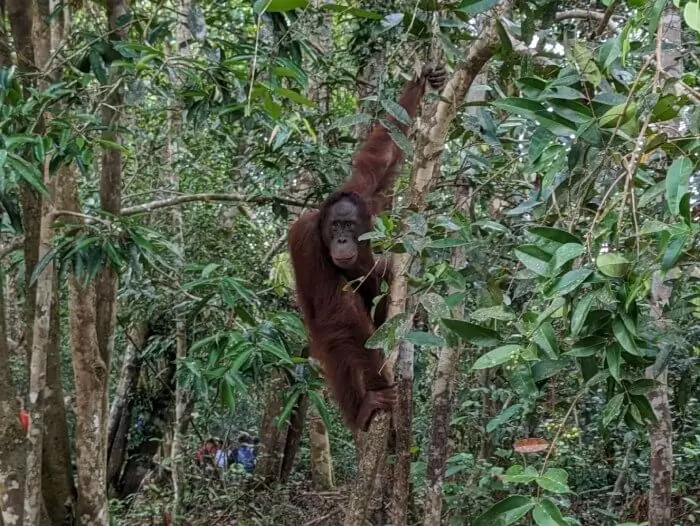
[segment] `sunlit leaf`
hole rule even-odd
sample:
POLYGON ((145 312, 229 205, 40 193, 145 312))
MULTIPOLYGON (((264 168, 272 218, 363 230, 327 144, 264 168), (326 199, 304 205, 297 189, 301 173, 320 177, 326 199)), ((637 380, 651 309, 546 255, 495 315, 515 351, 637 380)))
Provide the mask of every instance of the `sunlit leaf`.
POLYGON ((674 216, 679 214, 680 199, 688 192, 689 179, 693 169, 693 163, 688 157, 677 157, 670 166, 667 171, 665 182, 666 188, 666 199, 669 212, 674 216))
POLYGON ((505 345, 497 348, 479 357, 472 366, 472 369, 478 370, 479 369, 484 369, 494 367, 510 361, 514 354, 520 351, 521 346, 513 344, 509 345, 505 345))
POLYGON ((545 490, 555 493, 567 493, 571 492, 568 486, 568 474, 565 469, 557 468, 548 468, 543 475, 537 479, 537 484, 545 490))
POLYGON ((571 526, 564 518, 561 512, 551 500, 544 498, 532 509, 532 517, 538 526, 571 526))
POLYGON ((598 269, 608 277, 619 278, 625 275, 629 269, 630 263, 625 257, 618 253, 614 252, 609 252, 597 256, 595 262, 598 269))
POLYGON ((583 327, 587 316, 595 297, 594 293, 590 293, 582 297, 577 303, 571 318, 571 336, 577 336, 583 327))

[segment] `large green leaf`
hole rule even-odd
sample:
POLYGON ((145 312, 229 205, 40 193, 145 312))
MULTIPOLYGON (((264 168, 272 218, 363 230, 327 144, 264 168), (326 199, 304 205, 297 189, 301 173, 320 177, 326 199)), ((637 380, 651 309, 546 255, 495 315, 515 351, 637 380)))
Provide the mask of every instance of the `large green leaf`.
POLYGON ((595 297, 595 293, 589 293, 579 300, 572 315, 571 322, 571 327, 570 331, 572 336, 577 336, 583 327, 587 316, 595 297))
POLYGON ((537 246, 529 244, 531 245, 522 245, 515 249, 515 255, 523 264, 526 268, 539 275, 545 277, 549 276, 549 267, 550 255, 545 252, 537 246))
POLYGON ((693 169, 693 163, 688 157, 677 157, 668 169, 665 181, 666 183, 666 195, 667 205, 670 213, 674 216, 679 214, 680 203, 681 199, 688 191, 689 179, 693 169))
POLYGON ((532 516, 535 522, 539 526, 571 526, 564 518, 561 512, 555 504, 549 499, 544 498, 533 508, 532 516))
POLYGON ((600 271, 608 277, 619 278, 626 274, 630 266, 629 261, 619 253, 611 252, 599 255, 596 259, 596 265, 600 271))
POLYGON ((608 427, 611 423, 619 417, 623 405, 624 399, 624 394, 621 393, 616 395, 607 402, 603 409, 602 414, 602 423, 604 427, 608 427))
POLYGON ((544 489, 551 492, 560 494, 572 492, 568 486, 568 474, 565 469, 557 468, 548 468, 542 476, 538 477, 537 484, 544 489))
POLYGON ((520 351, 521 347, 520 345, 512 344, 508 344, 497 348, 481 356, 477 359, 471 369, 484 369, 493 367, 508 362, 514 354, 520 351))
POLYGON ((490 329, 457 319, 443 318, 442 321, 446 327, 463 339, 479 347, 487 347, 497 345, 500 341, 497 333, 490 329))
POLYGON ((528 513, 536 503, 531 498, 520 495, 512 495, 495 504, 475 520, 471 526, 491 526, 503 524, 511 524, 528 513), (510 522, 506 522, 506 517, 510 518, 510 522))

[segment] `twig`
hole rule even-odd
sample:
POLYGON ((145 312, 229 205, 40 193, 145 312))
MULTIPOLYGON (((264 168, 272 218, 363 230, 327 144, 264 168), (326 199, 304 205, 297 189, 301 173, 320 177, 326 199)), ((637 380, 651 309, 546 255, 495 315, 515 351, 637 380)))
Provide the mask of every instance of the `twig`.
POLYGON ((613 0, 608 7, 605 12, 596 32, 597 36, 602 35, 608 25, 609 21, 618 5, 620 0, 613 0))
POLYGON ((311 521, 305 523, 305 526, 310 526, 321 523, 322 521, 330 518, 331 517, 336 515, 342 511, 342 508, 337 508, 329 513, 311 521))
POLYGON ((243 202, 257 204, 271 204, 276 202, 282 204, 301 207, 314 206, 307 203, 293 199, 271 196, 247 196, 236 193, 228 194, 220 194, 213 193, 209 194, 198 194, 186 195, 154 201, 130 207, 122 208, 121 215, 126 216, 153 211, 158 209, 175 206, 186 203, 195 202, 209 202, 213 201, 228 202, 243 202))

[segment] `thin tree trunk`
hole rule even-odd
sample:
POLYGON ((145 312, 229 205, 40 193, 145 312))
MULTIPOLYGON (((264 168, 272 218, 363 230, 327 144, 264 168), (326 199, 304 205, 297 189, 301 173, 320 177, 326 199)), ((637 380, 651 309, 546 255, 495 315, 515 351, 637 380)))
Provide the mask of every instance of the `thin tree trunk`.
POLYGON ((6 526, 19 526, 23 524, 24 486, 26 455, 26 439, 20 424, 19 416, 20 406, 17 400, 17 394, 10 371, 9 348, 6 336, 7 332, 4 285, 5 285, 5 274, 0 269, 0 517, 6 526))
POLYGON ((311 463, 311 475, 314 486, 317 490, 331 490, 334 486, 332 457, 330 446, 330 442, 324 422, 316 409, 312 406, 309 410, 308 420, 309 424, 309 439, 311 454, 310 465, 311 463))
MULTIPOLYGON (((432 384, 431 401, 432 414, 429 438, 424 526, 440 526, 443 500, 443 486, 446 462, 448 457, 448 451, 450 424, 452 413, 453 389, 455 376, 459 368, 460 348, 456 342, 441 349, 438 359, 435 376, 432 384)), ((451 264, 454 269, 459 270, 466 265, 466 255, 463 247, 457 247, 453 251, 451 264)), ((464 187, 459 187, 455 199, 455 208, 463 211, 466 194, 464 187)), ((452 314, 455 318, 462 319, 464 312, 464 308, 461 304, 452 308, 452 314)))
MULTIPOLYGON (((185 385, 182 374, 178 373, 176 377, 175 398, 175 418, 173 438, 170 455, 173 463, 172 478, 174 492, 173 521, 179 525, 184 493, 183 470, 184 435, 189 421, 189 417, 187 409, 191 396, 185 385)), ((179 137, 182 126, 181 108, 173 101, 174 108, 170 113, 170 132, 166 142, 164 154, 164 164, 169 167, 167 185, 170 190, 179 192, 180 188, 179 172, 174 164, 177 160, 178 146, 171 138, 179 137)), ((175 46, 176 52, 189 56, 187 42, 192 36, 186 24, 190 6, 190 0, 180 0, 175 4, 180 15, 175 46)), ((176 316, 176 363, 180 368, 187 358, 187 330, 184 311, 177 311, 176 316)), ((174 207, 172 213, 172 228, 177 246, 182 258, 181 263, 184 264, 185 258, 184 228, 181 207, 174 207)), ((171 73, 171 82, 176 89, 182 84, 182 80, 175 73, 171 73)), ((181 268, 177 268, 175 279, 178 285, 182 278, 181 268)), ((180 298, 174 298, 179 302, 180 298)))
MULTIPOLYGON (((46 361, 50 343, 50 327, 54 271, 52 265, 47 265, 37 277, 36 284, 36 308, 32 331, 33 336, 31 358, 29 395, 27 406, 30 420, 29 424, 24 504, 24 525, 40 525, 42 508, 42 469, 44 422, 44 404, 46 380, 46 361)), ((40 226, 39 249, 39 259, 50 253, 53 243, 53 235, 52 222, 53 204, 50 199, 43 199, 40 226)), ((43 173, 43 180, 46 187, 50 189, 53 185, 49 171, 49 158, 44 160, 43 173)))
POLYGON ((68 429, 62 382, 62 364, 60 344, 60 300, 57 268, 52 265, 53 279, 52 302, 48 351, 46 359, 46 377, 43 456, 42 465, 42 494, 50 523, 55 526, 62 526, 67 522, 67 518, 72 516, 77 493, 73 481, 71 462, 71 451, 68 438, 68 429))
POLYGON ((120 377, 112 405, 110 409, 107 444, 107 478, 110 494, 117 495, 122 468, 125 461, 129 426, 131 422, 132 404, 131 398, 134 394, 137 385, 140 368, 142 350, 148 336, 148 323, 144 321, 139 321, 128 332, 127 344, 123 359, 120 377))
MULTIPOLYGON (((296 456, 300 447, 303 434, 304 424, 306 419, 308 404, 308 395, 305 391, 297 399, 295 406, 290 415, 289 420, 289 424, 286 436, 284 449, 280 471, 280 482, 287 483, 292 472, 296 456)), ((309 351, 308 345, 301 350, 300 357, 308 359, 309 351)))
POLYGON ((279 480, 283 455, 283 450, 286 440, 288 423, 284 423, 280 426, 277 425, 277 418, 280 414, 284 403, 283 395, 286 383, 281 374, 276 372, 272 374, 267 390, 265 409, 260 428, 261 454, 255 471, 268 483, 279 480))

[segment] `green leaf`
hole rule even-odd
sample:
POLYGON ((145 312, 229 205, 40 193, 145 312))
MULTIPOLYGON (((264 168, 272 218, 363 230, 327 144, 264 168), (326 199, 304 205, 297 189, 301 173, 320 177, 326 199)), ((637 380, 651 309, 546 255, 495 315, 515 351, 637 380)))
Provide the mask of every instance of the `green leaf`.
POLYGON ((613 252, 611 253, 605 253, 598 256, 595 262, 598 269, 606 276, 615 278, 619 278, 625 275, 629 269, 630 263, 625 257, 618 253, 613 252))
POLYGON ((547 355, 550 359, 554 360, 558 359, 559 351, 557 344, 556 337, 552 326, 550 322, 545 322, 533 333, 533 340, 547 355))
POLYGON ((522 262, 524 266, 536 274, 545 277, 549 277, 549 267, 550 255, 545 252, 535 245, 522 245, 515 249, 515 254, 518 260, 522 262))
POLYGON ((328 129, 331 130, 338 128, 353 127, 357 125, 372 122, 373 120, 372 116, 366 113, 357 113, 357 114, 341 118, 335 121, 328 129))
POLYGON ((106 65, 102 56, 96 49, 92 49, 89 54, 89 60, 92 72, 100 83, 100 84, 105 85, 108 83, 108 74, 106 65))
POLYGON ((502 425, 506 423, 514 417, 519 414, 522 409, 522 404, 515 404, 510 406, 503 411, 498 415, 492 419, 487 423, 486 428, 487 433, 491 433, 502 425))
POLYGON ((633 405, 638 411, 641 418, 644 421, 652 423, 656 423, 657 419, 656 415, 646 395, 631 395, 630 398, 633 405))
POLYGON ((645 395, 660 385, 658 381, 648 378, 640 378, 642 379, 635 380, 629 388, 628 391, 631 395, 645 395))
POLYGON ((498 0, 463 0, 460 5, 453 10, 461 11, 469 15, 476 15, 485 12, 494 7, 498 4, 498 0))
POLYGON ((681 256, 686 243, 690 234, 684 233, 682 234, 672 236, 664 252, 661 264, 661 268, 664 272, 669 270, 674 266, 681 256))
POLYGON ((566 368, 571 362, 567 360, 556 360, 547 359, 536 362, 532 368, 533 381, 540 382, 554 376, 566 368))
POLYGON ((685 4, 683 14, 684 18, 688 26, 695 30, 696 32, 700 32, 700 1, 690 1, 685 4))
POLYGON ((232 387, 229 382, 224 379, 220 384, 220 395, 222 404, 227 407, 231 411, 235 409, 235 399, 233 395, 232 387))
POLYGON ((288 397, 280 413, 277 418, 277 428, 281 427, 287 420, 291 414, 299 397, 301 393, 298 389, 294 389, 288 397))
POLYGON ((539 226, 537 227, 531 227, 526 231, 530 234, 539 237, 545 240, 560 244, 567 244, 569 243, 583 245, 580 239, 574 235, 564 230, 552 227, 539 226))
POLYGON ((412 125, 412 120, 405 109, 399 104, 393 101, 389 100, 380 100, 381 104, 386 111, 390 115, 394 118, 399 122, 403 124, 408 126, 412 125))
POLYGON ((557 294, 564 295, 572 292, 582 286, 592 273, 592 270, 583 268, 579 268, 568 272, 561 277, 556 283, 552 291, 552 294, 557 294))
POLYGON ((555 504, 549 499, 544 498, 533 508, 532 516, 535 522, 539 526, 571 526, 564 518, 561 512, 555 504))
POLYGON ((584 246, 578 243, 566 243, 558 248, 555 253, 549 264, 550 270, 550 274, 553 275, 562 267, 566 264, 584 253, 585 249, 584 246))
POLYGON ((396 342, 404 338, 410 330, 412 326, 412 316, 406 311, 391 318, 381 325, 365 343, 366 347, 372 349, 382 349, 386 352, 390 351, 394 346, 396 342))
POLYGON ((625 351, 633 355, 637 356, 641 355, 632 337, 629 333, 623 321, 620 317, 615 317, 612 323, 613 331, 615 338, 625 351))
POLYGON ((471 319, 478 322, 484 322, 490 319, 493 319, 503 321, 511 321, 516 319, 514 313, 502 305, 477 309, 470 314, 471 319))
POLYGON ((508 524, 512 523, 529 512, 535 504, 531 498, 520 495, 511 495, 495 504, 475 520, 471 526, 493 526, 502 524, 501 520, 508 514, 510 519, 510 514, 514 513, 520 516, 508 524))
POLYGON ((441 347, 446 345, 445 340, 428 332, 418 331, 412 331, 407 334, 404 339, 407 341, 416 345, 428 347, 441 347))
POLYGON ((597 336, 591 336, 582 339, 572 346, 571 350, 563 353, 568 356, 579 357, 579 358, 592 356, 596 354, 605 347, 605 339, 597 336))
POLYGON ((290 89, 278 87, 274 89, 274 92, 280 95, 300 104, 309 106, 313 108, 316 104, 314 101, 304 96, 298 92, 290 89))
POLYGON ((608 370, 609 370, 611 375, 616 381, 620 382, 620 372, 621 352, 619 346, 615 345, 611 345, 606 348, 606 358, 608 370))
POLYGON ((673 217, 679 215, 679 207, 681 198, 688 192, 689 179, 693 168, 693 163, 688 157, 677 157, 668 169, 665 181, 666 183, 666 198, 669 211, 673 217))
POLYGON ((595 297, 595 293, 589 293, 579 300, 572 315, 571 322, 571 336, 577 336, 583 327, 587 316, 595 297))
POLYGON ((616 395, 607 402, 603 409, 602 414, 602 424, 606 429, 613 421, 617 419, 620 414, 622 407, 624 399, 624 394, 621 393, 616 395))
POLYGON ((561 297, 556 297, 550 304, 543 312, 539 314, 532 328, 533 331, 537 330, 542 323, 551 318, 553 314, 561 309, 565 306, 567 302, 565 298, 561 297))
POLYGON ((559 494, 568 493, 571 491, 568 486, 568 474, 565 469, 557 468, 548 468, 542 476, 538 477, 537 481, 536 481, 539 486, 548 491, 559 494))
POLYGON ((253 6, 253 10, 256 15, 259 15, 265 12, 284 12, 299 8, 305 8, 308 4, 308 0, 257 0, 253 6))
POLYGON ((605 128, 614 128, 619 124, 621 126, 633 118, 636 114, 637 107, 635 103, 631 101, 630 103, 625 102, 617 105, 611 108, 600 117, 599 122, 600 127, 605 128))
POLYGON ((521 345, 510 344, 508 345, 504 345, 493 350, 479 357, 472 366, 472 369, 478 370, 479 369, 484 369, 494 367, 510 361, 513 355, 521 350, 521 345))
POLYGON ((535 119, 539 112, 546 112, 545 106, 538 102, 530 100, 513 97, 493 101, 492 105, 503 110, 523 116, 535 119))
POLYGON ((570 49, 570 54, 573 60, 576 64, 581 72, 581 77, 585 80, 596 86, 599 86, 602 80, 602 75, 594 60, 593 53, 584 42, 574 41, 574 42, 570 49))
POLYGON ((469 242, 466 240, 458 238, 444 238, 442 239, 431 240, 427 247, 435 249, 452 248, 467 245, 469 242))
POLYGON ((528 466, 524 468, 520 465, 512 465, 505 473, 505 481, 512 483, 528 484, 535 481, 540 476, 534 466, 528 466))
POLYGON ((316 391, 308 391, 309 399, 318 413, 327 429, 331 429, 331 421, 327 406, 326 405, 322 396, 316 391))

